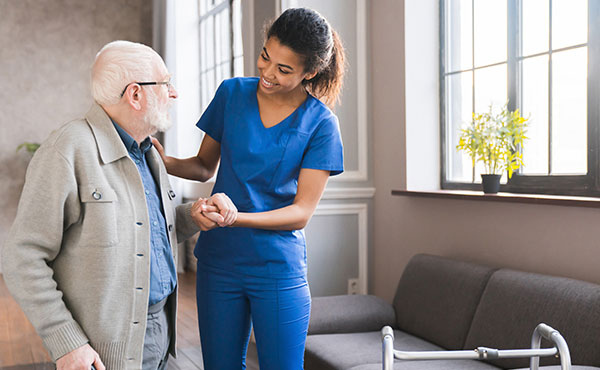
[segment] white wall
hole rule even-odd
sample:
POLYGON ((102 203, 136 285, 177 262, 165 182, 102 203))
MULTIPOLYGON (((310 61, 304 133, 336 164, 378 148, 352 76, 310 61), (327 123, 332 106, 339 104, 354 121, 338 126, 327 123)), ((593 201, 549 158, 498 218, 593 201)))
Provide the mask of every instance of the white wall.
POLYGON ((349 279, 358 279, 359 292, 366 293, 368 289, 368 274, 369 246, 372 242, 372 199, 374 191, 372 175, 369 166, 371 156, 369 152, 368 111, 368 48, 366 36, 366 29, 368 18, 368 0, 329 0, 325 2, 318 0, 282 0, 282 10, 292 7, 308 7, 319 12, 339 34, 345 49, 347 67, 339 106, 334 106, 334 112, 338 116, 344 145, 344 174, 330 178, 323 198, 306 230, 308 269, 308 278, 313 296, 341 294, 348 292, 349 279))

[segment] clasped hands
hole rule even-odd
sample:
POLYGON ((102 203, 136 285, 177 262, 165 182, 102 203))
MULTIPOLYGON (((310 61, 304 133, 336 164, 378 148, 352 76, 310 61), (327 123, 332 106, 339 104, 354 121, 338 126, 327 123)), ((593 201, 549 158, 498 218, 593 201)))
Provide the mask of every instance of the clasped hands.
POLYGON ((227 227, 232 225, 237 219, 238 212, 236 207, 228 196, 223 193, 217 193, 208 198, 199 198, 193 205, 191 211, 191 215, 197 225, 200 227, 202 231, 207 231, 219 227, 227 227))

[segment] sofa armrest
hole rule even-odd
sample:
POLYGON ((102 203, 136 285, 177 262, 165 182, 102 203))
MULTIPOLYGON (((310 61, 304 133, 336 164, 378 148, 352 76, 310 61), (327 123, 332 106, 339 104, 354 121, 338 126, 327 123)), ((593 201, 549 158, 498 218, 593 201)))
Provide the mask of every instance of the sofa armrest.
POLYGON ((312 299, 311 315, 308 334, 320 334, 343 333, 378 331, 385 325, 396 326, 396 321, 395 312, 392 305, 378 297, 370 295, 338 295, 340 296, 316 297, 312 299))

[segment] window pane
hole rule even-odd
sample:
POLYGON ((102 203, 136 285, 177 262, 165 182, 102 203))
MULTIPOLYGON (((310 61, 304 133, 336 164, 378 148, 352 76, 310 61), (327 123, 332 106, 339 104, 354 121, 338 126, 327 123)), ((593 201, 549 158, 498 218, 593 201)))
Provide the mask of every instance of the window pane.
POLYGON ((207 71, 206 76, 206 80, 209 100, 211 99, 214 94, 218 85, 216 85, 215 73, 215 69, 211 69, 207 71))
POLYGON ((552 61, 552 159, 552 174, 587 174, 587 54, 587 47, 583 47, 553 54, 552 61))
POLYGON ((552 0, 552 45, 553 49, 557 49, 578 44, 587 43, 588 29, 588 7, 587 9, 588 0, 552 0))
POLYGON ((206 54, 200 57, 205 60, 205 70, 209 69, 214 68, 215 52, 214 48, 215 44, 214 40, 215 36, 214 31, 214 17, 211 16, 206 19, 205 24, 205 37, 202 38, 205 43, 206 48, 205 50, 206 54))
POLYGON ((490 105, 494 105, 495 108, 499 109, 507 102, 507 67, 506 63, 501 65, 480 69, 475 71, 474 88, 475 86, 475 112, 485 112, 489 110, 490 105))
POLYGON ((220 41, 218 38, 216 42, 221 44, 221 50, 219 62, 225 62, 230 60, 231 56, 230 26, 229 10, 227 9, 219 13, 220 21, 220 30, 221 28, 220 41))
POLYGON ((218 65, 222 60, 223 51, 221 50, 227 45, 223 45, 222 40, 223 27, 222 26, 222 13, 219 13, 214 16, 214 21, 215 23, 214 27, 215 33, 214 37, 215 51, 215 65, 218 65))
POLYGON ((209 0, 199 0, 199 12, 200 16, 204 15, 206 12, 208 7, 207 5, 207 1, 209 0))
POLYGON ((521 169, 523 174, 527 174, 548 175, 548 169, 548 88, 548 55, 538 56, 540 57, 529 58, 522 61, 522 114, 525 117, 529 116, 529 125, 527 135, 530 138, 524 142, 523 149, 523 158, 525 166, 521 169))
POLYGON ((244 74, 244 68, 243 57, 239 56, 241 57, 236 57, 234 60, 234 76, 232 77, 237 77, 245 75, 244 74))
POLYGON ((201 107, 203 111, 206 108, 210 102, 211 95, 211 91, 209 91, 208 84, 208 78, 207 73, 202 73, 201 76, 201 107))
POLYGON ((210 39, 207 33, 207 22, 201 22, 200 25, 200 72, 204 72, 207 68, 207 62, 206 57, 208 52, 207 50, 208 46, 207 44, 210 39))
POLYGON ((506 0, 487 0, 483 1, 474 1, 474 33, 475 55, 475 66, 481 66, 506 61, 507 59, 507 4, 506 0))
POLYGON ((223 69, 222 64, 217 64, 214 71, 215 71, 215 75, 214 77, 216 84, 217 87, 223 79, 223 69))
POLYGON ((522 42, 522 55, 530 55, 548 51, 549 47, 549 0, 527 0, 521 2, 522 6, 522 23, 523 29, 522 33, 523 37, 522 42))
POLYGON ((460 134, 460 129, 467 123, 471 121, 472 113, 472 99, 473 75, 471 71, 457 74, 446 76, 446 92, 447 100, 446 104, 447 138, 447 150, 448 154, 447 173, 447 180, 459 182, 472 182, 472 163, 470 157, 462 152, 457 152, 456 148, 460 134))
POLYGON ((233 2, 233 7, 232 11, 233 17, 233 28, 234 38, 233 43, 234 57, 239 57, 243 55, 242 32, 241 28, 242 24, 241 1, 237 0, 233 2))
POLYGON ((448 72, 450 72, 472 68, 472 0, 450 0, 446 2, 447 6, 446 54, 447 58, 448 72))

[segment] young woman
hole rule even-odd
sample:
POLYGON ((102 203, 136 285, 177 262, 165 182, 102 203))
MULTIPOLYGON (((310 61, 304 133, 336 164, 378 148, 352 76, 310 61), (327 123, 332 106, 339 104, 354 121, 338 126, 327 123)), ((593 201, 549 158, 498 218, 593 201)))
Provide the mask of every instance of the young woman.
POLYGON ((203 230, 194 251, 198 259, 197 292, 198 314, 205 368, 209 370, 245 368, 245 356, 251 325, 253 325, 261 369, 301 369, 310 311, 310 293, 306 278, 306 247, 303 229, 310 219, 321 197, 329 177, 343 172, 343 151, 337 118, 327 106, 336 103, 340 91, 344 70, 344 52, 336 33, 322 16, 310 9, 288 9, 268 29, 264 46, 257 62, 259 78, 235 78, 224 81, 197 124, 206 134, 196 157, 183 159, 162 156, 170 174, 203 182, 212 177, 220 160, 220 165, 213 193, 219 193, 214 201, 207 201, 207 206, 199 218, 203 230), (213 202, 222 216, 218 218, 211 212, 213 202))

